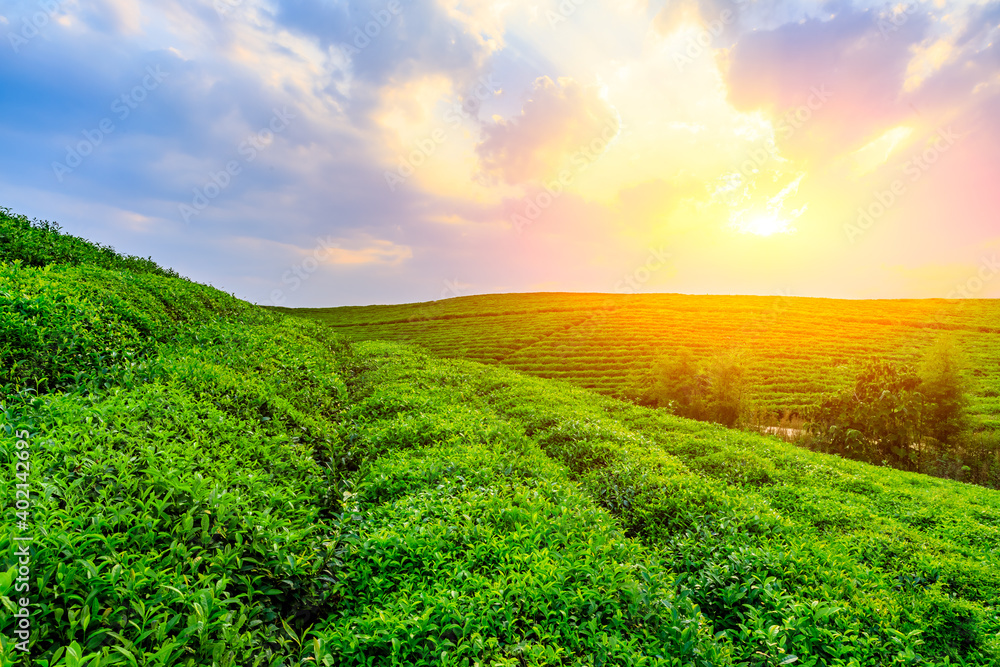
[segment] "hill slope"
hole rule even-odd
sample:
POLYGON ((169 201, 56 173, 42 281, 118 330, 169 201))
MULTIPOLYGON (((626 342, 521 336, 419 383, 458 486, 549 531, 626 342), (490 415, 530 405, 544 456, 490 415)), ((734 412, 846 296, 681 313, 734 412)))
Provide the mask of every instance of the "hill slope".
POLYGON ((751 380, 764 404, 776 412, 801 410, 814 402, 821 393, 845 387, 853 376, 852 362, 874 353, 910 363, 942 333, 951 334, 972 363, 975 399, 971 409, 979 425, 1000 430, 1000 300, 932 300, 852 301, 788 297, 575 294, 540 293, 477 296, 406 305, 285 310, 323 322, 345 336, 359 340, 391 340, 420 344, 439 356, 497 363, 541 377, 558 378, 611 395, 619 395, 650 372, 656 357, 688 347, 700 358, 731 348, 745 349, 752 355, 751 380))
POLYGON ((207 287, 151 270, 50 263, 33 267, 4 257, 0 267, 1 386, 0 441, 5 509, 31 495, 22 515, 6 511, 0 572, 0 656, 31 665, 825 665, 996 664, 998 657, 1000 493, 865 465, 624 404, 569 385, 467 361, 441 360, 404 346, 381 342, 345 345, 322 326, 266 312, 207 287))

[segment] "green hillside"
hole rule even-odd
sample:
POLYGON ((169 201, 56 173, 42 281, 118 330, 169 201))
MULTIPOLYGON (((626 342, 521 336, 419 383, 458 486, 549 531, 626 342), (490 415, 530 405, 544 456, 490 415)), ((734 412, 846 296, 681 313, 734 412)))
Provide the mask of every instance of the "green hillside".
POLYGON ((345 307, 322 309, 297 309, 293 312, 331 325, 338 333, 356 340, 392 340, 419 344, 439 356, 496 363, 540 377, 561 379, 610 395, 620 396, 648 374, 657 358, 687 347, 702 359, 731 348, 747 351, 751 360, 750 380, 762 404, 775 413, 804 410, 823 393, 845 387, 854 375, 854 363, 868 355, 881 355, 903 362, 912 362, 944 332, 953 337, 969 358, 975 398, 971 410, 981 428, 1000 429, 1000 300, 892 300, 854 301, 810 298, 657 294, 622 295, 537 293, 476 296, 398 306, 345 307))
POLYGON ((776 439, 732 431, 621 402, 578 387, 476 362, 435 358, 416 348, 389 342, 349 342, 327 326, 266 311, 136 258, 125 258, 0 211, 0 450, 5 531, 0 534, 0 654, 4 665, 676 665, 987 665, 1000 663, 1000 493, 983 488, 865 465, 795 448, 776 439))

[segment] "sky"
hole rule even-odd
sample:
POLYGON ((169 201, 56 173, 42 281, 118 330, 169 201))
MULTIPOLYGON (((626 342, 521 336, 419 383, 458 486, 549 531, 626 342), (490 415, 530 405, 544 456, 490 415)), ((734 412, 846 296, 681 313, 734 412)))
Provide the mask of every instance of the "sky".
POLYGON ((364 0, 0 0, 0 208, 61 224, 65 231, 144 257, 255 303, 302 307, 418 302, 471 294, 542 291, 780 295, 846 298, 996 298, 1000 289, 1000 1, 816 2, 805 0, 364 0))

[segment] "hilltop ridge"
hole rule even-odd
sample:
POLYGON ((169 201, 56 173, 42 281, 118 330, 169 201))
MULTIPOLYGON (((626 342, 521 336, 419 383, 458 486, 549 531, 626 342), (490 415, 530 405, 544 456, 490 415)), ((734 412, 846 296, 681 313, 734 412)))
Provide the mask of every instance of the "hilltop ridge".
MULTIPOLYGON (((58 665, 713 665, 988 665, 1000 659, 996 607, 1000 593, 1000 493, 803 451, 772 438, 723 429, 615 400, 582 388, 476 362, 436 358, 416 348, 386 341, 350 342, 330 327, 268 311, 147 264, 88 247, 33 222, 19 251, 0 244, 0 459, 11 472, 0 486, 5 508, 14 508, 24 483, 32 501, 22 518, 6 512, 0 571, 0 653, 6 662, 58 665), (18 537, 30 540, 28 563, 15 554, 18 537), (29 628, 15 625, 26 608, 29 628)), ((2 212, 0 239, 24 223, 2 212)))
POLYGON ((751 361, 749 382, 757 389, 761 406, 776 413, 804 411, 824 393, 844 387, 852 378, 853 362, 872 354, 902 362, 912 362, 944 332, 954 336, 969 359, 974 399, 970 410, 981 428, 1000 431, 1000 300, 844 300, 778 296, 706 296, 675 294, 604 294, 536 293, 475 296, 392 306, 279 309, 284 312, 314 319, 334 328, 340 335, 357 340, 383 339, 418 344, 440 356, 496 363, 540 377, 562 379, 619 398, 647 379, 656 359, 687 347, 700 359, 725 350, 746 350, 751 361))

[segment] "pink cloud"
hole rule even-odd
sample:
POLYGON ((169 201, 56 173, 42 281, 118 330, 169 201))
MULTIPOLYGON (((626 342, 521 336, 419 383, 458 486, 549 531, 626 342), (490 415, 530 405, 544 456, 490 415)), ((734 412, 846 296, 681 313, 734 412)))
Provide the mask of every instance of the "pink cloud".
POLYGON ((765 110, 783 130, 777 137, 784 152, 793 157, 829 157, 860 147, 913 111, 902 92, 911 46, 921 40, 926 28, 926 21, 916 15, 894 31, 880 30, 877 17, 870 11, 856 12, 843 11, 827 21, 814 19, 784 25, 774 30, 746 33, 726 56, 725 74, 731 103, 740 110, 765 110))
POLYGON ((521 184, 555 175, 558 168, 580 150, 588 150, 597 141, 601 141, 603 146, 618 133, 619 125, 617 114, 600 95, 596 87, 583 85, 571 79, 560 78, 557 83, 545 76, 535 81, 530 97, 524 104, 520 115, 508 120, 496 120, 485 128, 485 139, 476 148, 482 172, 489 177, 498 178, 509 184, 521 184))

